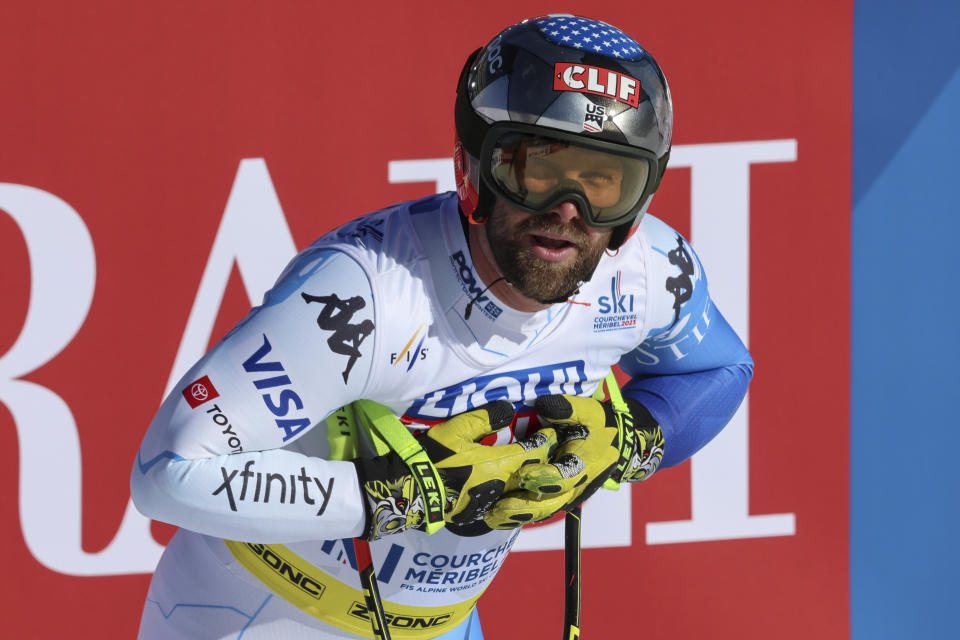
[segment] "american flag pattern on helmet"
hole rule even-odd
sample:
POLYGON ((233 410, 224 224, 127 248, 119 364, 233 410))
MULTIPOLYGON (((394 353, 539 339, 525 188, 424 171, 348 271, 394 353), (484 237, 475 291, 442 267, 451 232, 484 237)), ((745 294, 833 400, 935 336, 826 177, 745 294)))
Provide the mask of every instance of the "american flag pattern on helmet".
POLYGON ((581 17, 556 15, 544 17, 534 21, 535 26, 546 39, 556 44, 629 61, 639 60, 643 54, 643 50, 635 40, 619 29, 603 22, 581 17))

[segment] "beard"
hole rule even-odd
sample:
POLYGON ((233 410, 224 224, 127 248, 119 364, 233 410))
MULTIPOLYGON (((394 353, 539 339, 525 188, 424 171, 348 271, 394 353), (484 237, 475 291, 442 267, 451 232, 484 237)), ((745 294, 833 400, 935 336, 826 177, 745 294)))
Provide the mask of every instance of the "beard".
POLYGON ((506 223, 501 201, 497 203, 485 226, 486 236, 498 267, 509 282, 524 295, 541 303, 550 304, 564 301, 574 294, 580 285, 591 277, 609 242, 610 232, 592 238, 582 227, 582 222, 579 218, 566 223, 559 222, 555 216, 530 214, 511 230, 506 223), (561 234, 577 248, 577 256, 571 261, 560 263, 543 260, 535 254, 526 239, 530 233, 552 233, 561 234))

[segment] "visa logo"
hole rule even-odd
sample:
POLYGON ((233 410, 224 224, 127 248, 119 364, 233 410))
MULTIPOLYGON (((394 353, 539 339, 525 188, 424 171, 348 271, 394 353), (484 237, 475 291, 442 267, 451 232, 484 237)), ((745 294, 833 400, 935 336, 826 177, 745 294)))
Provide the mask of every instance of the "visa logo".
POLYGON ((272 414, 277 417, 275 421, 278 428, 284 432, 283 441, 288 441, 313 423, 308 417, 298 418, 294 417, 286 418, 293 411, 302 411, 304 407, 302 399, 293 389, 291 379, 286 375, 282 363, 278 361, 265 361, 266 356, 272 351, 272 346, 264 333, 263 344, 249 357, 243 363, 243 369, 249 374, 283 374, 281 375, 265 375, 254 380, 253 384, 259 390, 271 390, 262 394, 263 401, 272 414))

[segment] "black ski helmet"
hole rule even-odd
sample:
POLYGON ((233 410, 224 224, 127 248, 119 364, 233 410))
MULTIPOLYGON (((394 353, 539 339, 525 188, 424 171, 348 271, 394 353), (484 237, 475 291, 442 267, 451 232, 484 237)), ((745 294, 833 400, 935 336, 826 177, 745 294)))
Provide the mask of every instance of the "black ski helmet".
POLYGON ((636 228, 660 182, 670 154, 673 116, 670 94, 666 79, 654 58, 623 31, 603 22, 564 13, 527 19, 504 30, 468 58, 459 78, 455 111, 457 141, 454 155, 457 187, 462 212, 473 222, 481 223, 488 219, 497 195, 521 209, 540 214, 566 200, 573 200, 590 225, 614 227, 609 247, 616 250, 636 228), (522 160, 503 168, 532 145, 543 150, 567 145, 615 156, 632 170, 625 172, 624 192, 617 205, 603 209, 591 204, 581 185, 568 180, 545 194, 531 194, 513 175, 523 171, 522 160), (470 170, 465 171, 465 153, 471 157, 470 170))

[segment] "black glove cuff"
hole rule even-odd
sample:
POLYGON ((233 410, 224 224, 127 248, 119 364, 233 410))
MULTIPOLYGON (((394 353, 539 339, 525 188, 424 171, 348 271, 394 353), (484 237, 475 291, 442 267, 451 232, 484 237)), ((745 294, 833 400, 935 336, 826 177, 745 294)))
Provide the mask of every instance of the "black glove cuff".
MULTIPOLYGON (((664 441, 660 425, 645 406, 635 399, 624 396, 623 400, 628 409, 627 414, 623 415, 624 427, 624 441, 619 443, 620 459, 611 477, 618 482, 643 480, 653 474, 659 466, 664 446, 664 441), (644 443, 643 450, 637 450, 640 440, 644 443)), ((610 401, 603 402, 608 426, 616 426, 616 413, 610 401)))
MULTIPOLYGON (((660 426, 658 422, 644 405, 635 399, 623 395, 623 401, 627 406, 635 428, 649 430, 655 429, 660 426)), ((616 413, 610 400, 607 400, 602 403, 605 411, 607 426, 616 426, 616 413)))
POLYGON ((354 459, 352 461, 356 470, 361 501, 363 506, 365 517, 363 531, 359 537, 365 540, 371 539, 373 521, 371 511, 371 507, 365 487, 367 482, 366 467, 363 459, 354 459))
POLYGON ((384 455, 371 458, 358 458, 351 460, 356 470, 357 474, 361 500, 364 508, 365 518, 364 528, 361 537, 368 541, 372 540, 374 523, 372 511, 375 501, 368 491, 371 482, 378 480, 385 481, 401 477, 409 473, 406 466, 397 454, 391 452, 384 455))

